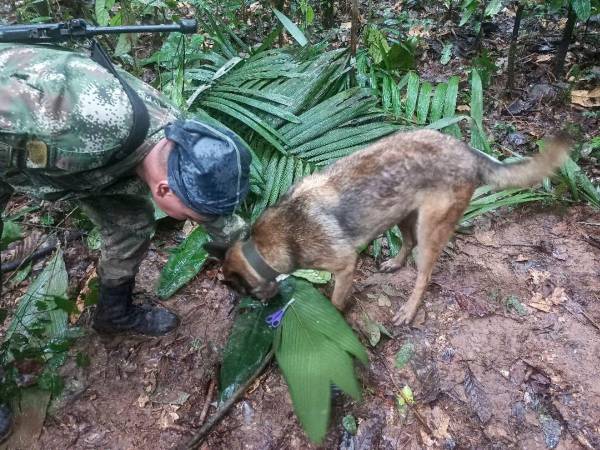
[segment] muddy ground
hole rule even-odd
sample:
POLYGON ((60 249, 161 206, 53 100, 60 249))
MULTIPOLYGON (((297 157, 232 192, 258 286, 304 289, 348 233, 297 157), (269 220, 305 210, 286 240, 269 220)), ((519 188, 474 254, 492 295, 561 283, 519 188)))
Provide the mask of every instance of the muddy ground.
MULTIPOLYGON (((438 264, 414 328, 395 328, 390 321, 394 310, 405 300, 412 288, 415 272, 410 266, 394 274, 378 274, 372 258, 363 258, 355 280, 354 303, 346 317, 365 343, 369 342, 362 332, 365 313, 388 328, 394 336, 369 349, 370 365, 357 368, 364 390, 364 401, 356 404, 341 395, 335 396, 331 428, 322 449, 470 448, 569 449, 600 448, 600 383, 597 376, 600 363, 600 214, 588 208, 544 209, 539 206, 492 214, 477 221, 469 234, 457 234, 438 264), (396 394, 405 383, 413 389, 417 401, 404 418, 396 406, 396 394), (416 347, 415 356, 404 369, 394 368, 395 354, 408 341, 416 347), (359 423, 356 437, 344 432, 340 419, 349 413, 355 416, 359 423)), ((64 369, 67 385, 64 396, 51 407, 39 440, 40 449, 168 449, 188 440, 199 426, 199 419, 233 319, 234 296, 217 281, 218 266, 214 264, 165 304, 183 317, 182 326, 171 336, 155 339, 103 338, 92 332, 78 344, 91 358, 91 365, 83 370, 71 362, 64 369)), ((204 449, 245 449, 316 448, 309 443, 295 418, 285 384, 275 364, 266 371, 231 412, 210 434, 204 449)), ((150 293, 167 256, 166 250, 152 250, 143 264, 138 278, 139 294, 150 293)))

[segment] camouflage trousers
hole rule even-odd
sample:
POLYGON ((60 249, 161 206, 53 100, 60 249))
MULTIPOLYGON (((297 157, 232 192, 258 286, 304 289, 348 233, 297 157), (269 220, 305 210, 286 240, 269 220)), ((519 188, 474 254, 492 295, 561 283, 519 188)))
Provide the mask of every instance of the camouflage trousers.
MULTIPOLYGON (((130 193, 118 194, 112 194, 83 197, 76 200, 84 212, 98 228, 102 239, 101 255, 97 270, 99 276, 103 284, 110 287, 119 285, 135 276, 141 262, 145 256, 154 230, 154 207, 147 194, 141 193, 130 193)), ((13 191, 10 185, 0 180, 0 213, 3 211, 13 191)))

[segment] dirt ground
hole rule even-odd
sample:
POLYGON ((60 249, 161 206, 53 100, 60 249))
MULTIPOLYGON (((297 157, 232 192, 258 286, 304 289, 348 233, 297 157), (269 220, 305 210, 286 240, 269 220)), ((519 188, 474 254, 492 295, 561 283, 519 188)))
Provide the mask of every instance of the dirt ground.
MULTIPOLYGON (((361 331, 365 314, 386 326, 395 336, 369 349, 369 366, 357 368, 365 392, 363 402, 354 403, 342 395, 335 395, 331 428, 322 449, 465 448, 571 449, 578 448, 600 448, 600 386, 597 369, 600 362, 600 214, 584 206, 552 211, 538 206, 496 213, 477 221, 470 234, 457 234, 440 260, 426 295, 423 310, 412 329, 392 326, 392 313, 410 292, 416 271, 409 266, 394 274, 379 274, 371 258, 364 258, 355 279, 355 302, 346 317, 366 344, 366 337, 361 331), (416 403, 403 418, 396 405, 396 394, 405 383, 413 389, 416 403), (417 349, 411 362, 401 370, 394 367, 395 353, 408 341, 417 349), (352 413, 359 423, 356 437, 343 430, 341 418, 352 413)), ((68 388, 47 417, 38 448, 44 449, 169 449, 185 442, 199 425, 199 418, 233 319, 234 297, 217 281, 217 265, 210 267, 165 304, 183 317, 182 326, 171 336, 156 339, 102 338, 92 332, 79 345, 91 356, 91 365, 83 370, 70 363, 64 369, 68 388)), ((203 449, 247 449, 316 448, 306 439, 294 415, 285 383, 276 367, 272 365, 210 435, 203 449)), ((141 292, 150 291, 168 254, 152 250, 143 264, 138 281, 141 292)))

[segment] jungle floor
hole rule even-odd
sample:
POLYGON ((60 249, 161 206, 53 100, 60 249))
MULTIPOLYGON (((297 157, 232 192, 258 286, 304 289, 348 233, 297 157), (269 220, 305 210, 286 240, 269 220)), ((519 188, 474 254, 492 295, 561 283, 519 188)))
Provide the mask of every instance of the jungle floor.
MULTIPOLYGON (((600 448, 600 385, 597 374, 600 363, 600 250, 597 239, 600 214, 582 206, 559 210, 527 208, 478 220, 472 235, 458 234, 439 262, 414 328, 394 328, 390 321, 394 311, 410 292, 415 274, 411 266, 393 274, 378 274, 371 260, 363 259, 355 280, 355 302, 346 317, 359 334, 365 314, 384 325, 394 334, 369 350, 370 364, 357 369, 364 388, 364 401, 354 404, 341 395, 334 398, 332 424, 323 449, 473 448, 547 448, 600 448), (395 399, 400 385, 411 385, 417 401, 404 418, 399 414, 395 399), (401 370, 394 368, 394 356, 405 342, 412 342, 417 351, 411 362, 401 370), (340 419, 350 413, 358 420, 358 432, 354 437, 343 430, 340 419), (509 299, 518 299, 522 309, 509 299)), ((103 338, 92 332, 79 345, 91 358, 91 365, 83 370, 71 362, 64 368, 67 384, 65 394, 49 412, 38 444, 41 449, 109 448, 114 449, 170 449, 188 440, 197 427, 210 384, 214 382, 220 349, 224 346, 232 321, 233 296, 218 282, 215 264, 166 303, 184 319, 180 328, 171 336, 153 339, 103 338)), ((275 365, 260 377, 228 415, 210 434, 202 449, 287 449, 312 448, 296 420, 285 383, 275 365)), ((149 291, 167 257, 163 252, 151 251, 141 269, 137 285, 149 291)))
MULTIPOLYGON (((552 206, 533 205, 510 210, 502 209, 478 219, 467 232, 455 235, 437 265, 421 311, 412 327, 394 327, 390 318, 410 293, 416 273, 412 265, 394 274, 378 274, 374 260, 364 256, 356 273, 352 305, 345 317, 367 346, 365 316, 384 325, 393 334, 369 349, 369 365, 357 367, 365 398, 357 404, 340 394, 334 396, 330 429, 322 449, 414 449, 431 448, 600 449, 600 212, 587 206, 552 206), (403 417, 396 404, 396 396, 403 385, 411 386, 416 400, 403 417), (415 348, 414 358, 402 369, 395 368, 395 354, 409 341, 415 348), (358 433, 352 436, 342 427, 342 417, 350 413, 358 420, 358 433)), ((235 298, 219 281, 219 264, 211 263, 202 273, 164 304, 182 317, 180 329, 165 338, 103 338, 89 329, 89 316, 85 313, 79 320, 89 334, 78 341, 77 350, 90 356, 90 365, 83 369, 70 360, 64 367, 65 391, 36 422, 43 425, 38 439, 34 417, 30 419, 29 449, 170 449, 186 442, 201 425, 202 410, 208 405, 208 416, 215 411, 214 392, 220 354, 233 321, 235 298)), ((576 123, 585 137, 598 130, 598 119, 584 118, 582 109, 570 104, 561 94, 563 87, 548 75, 550 64, 539 44, 523 46, 517 79, 520 93, 504 98, 502 74, 486 93, 486 127, 500 145, 526 152, 534 148, 534 141, 560 124, 576 123)), ((202 445, 202 449, 293 449, 316 448, 306 438, 294 414, 285 382, 274 363, 263 373, 202 445)), ((152 295, 157 278, 180 231, 162 226, 138 275, 138 293, 152 295)), ((439 29, 418 65, 421 75, 434 81, 465 70, 465 59, 457 56, 446 66, 439 65, 439 29)), ((84 282, 98 255, 79 241, 72 241, 65 250, 65 261, 73 284, 84 282)), ((505 52, 513 18, 506 17, 483 46, 505 52)), ((573 44, 568 61, 595 59, 599 51, 579 41, 573 44)), ((459 47, 467 47, 471 38, 454 33, 445 35, 459 47)), ((8 304, 14 304, 27 287, 22 285, 8 293, 8 304)), ((545 25, 552 42, 556 44, 561 24, 545 25)), ((598 161, 588 161, 587 172, 597 183, 598 161)), ((16 197, 8 208, 19 208, 25 199, 16 197)))

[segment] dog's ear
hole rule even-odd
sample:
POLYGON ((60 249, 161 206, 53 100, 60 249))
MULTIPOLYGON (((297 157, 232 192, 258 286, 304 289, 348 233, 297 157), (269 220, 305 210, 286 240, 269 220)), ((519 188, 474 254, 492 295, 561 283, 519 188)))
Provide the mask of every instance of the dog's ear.
POLYGON ((209 255, 215 258, 223 260, 229 247, 223 244, 210 242, 208 242, 203 245, 204 250, 206 250, 209 255))

